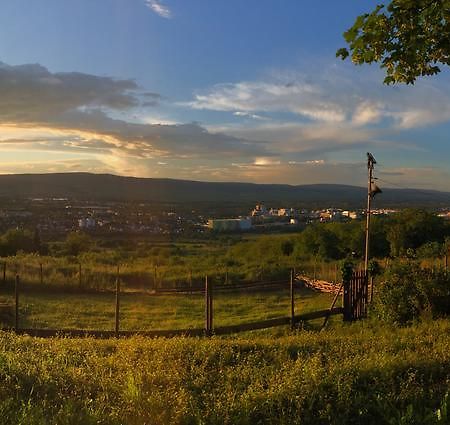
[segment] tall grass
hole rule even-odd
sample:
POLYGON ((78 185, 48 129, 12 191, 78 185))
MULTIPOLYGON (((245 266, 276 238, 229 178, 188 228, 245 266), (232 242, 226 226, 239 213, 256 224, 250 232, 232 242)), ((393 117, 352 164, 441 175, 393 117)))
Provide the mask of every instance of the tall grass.
POLYGON ((448 321, 437 321, 408 328, 379 328, 366 323, 332 329, 320 333, 306 332, 274 338, 271 334, 248 338, 196 338, 107 340, 34 339, 0 332, 0 415, 3 424, 130 424, 378 424, 449 424, 447 393, 450 379, 450 325, 448 321))

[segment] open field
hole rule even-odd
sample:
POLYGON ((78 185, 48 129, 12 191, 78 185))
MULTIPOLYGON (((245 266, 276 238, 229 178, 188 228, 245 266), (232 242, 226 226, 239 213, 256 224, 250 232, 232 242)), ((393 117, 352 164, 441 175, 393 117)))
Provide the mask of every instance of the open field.
MULTIPOLYGON (((97 329, 101 330, 114 329, 115 294, 96 293, 88 294, 76 293, 68 294, 60 292, 55 293, 47 292, 29 291, 20 296, 20 326, 25 328, 90 329, 97 329)), ((132 293, 126 293, 121 295, 120 324, 122 330, 144 330, 200 328, 204 327, 204 299, 202 295, 161 295, 157 296, 132 293)), ((288 289, 274 292, 244 293, 235 292, 216 294, 214 298, 214 326, 222 326, 280 317, 289 316, 290 301, 288 289)), ((296 313, 303 313, 328 308, 332 300, 332 296, 305 289, 296 289, 296 313)), ((13 304, 13 294, 0 290, 0 299, 13 304)))
POLYGON ((380 328, 367 322, 346 326, 339 326, 320 333, 306 331, 276 338, 270 333, 245 338, 186 338, 158 339, 134 338, 122 340, 62 339, 40 339, 0 333, 0 414, 3 424, 197 424, 410 424, 449 424, 447 396, 450 378, 450 322, 442 320, 407 328, 380 328))

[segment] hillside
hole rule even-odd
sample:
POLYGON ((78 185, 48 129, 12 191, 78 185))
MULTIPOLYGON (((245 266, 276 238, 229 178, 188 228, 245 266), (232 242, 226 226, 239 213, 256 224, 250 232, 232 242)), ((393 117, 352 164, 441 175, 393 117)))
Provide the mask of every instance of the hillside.
MULTIPOLYGON (((331 184, 297 185, 237 183, 204 182, 181 180, 125 177, 106 174, 74 173, 57 173, 53 174, 0 175, 0 197, 21 199, 26 198, 64 198, 99 201, 145 201, 163 203, 193 202, 214 203, 255 203, 259 202, 294 203, 298 205, 313 206, 358 207, 364 205, 366 189, 361 187, 331 184)), ((376 206, 450 206, 450 193, 428 190, 404 189, 383 189, 383 194, 376 198, 376 206)))

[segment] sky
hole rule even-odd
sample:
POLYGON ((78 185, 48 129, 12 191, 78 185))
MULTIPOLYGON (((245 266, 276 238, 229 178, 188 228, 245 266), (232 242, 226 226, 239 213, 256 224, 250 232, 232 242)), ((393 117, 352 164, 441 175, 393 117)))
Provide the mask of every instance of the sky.
POLYGON ((366 0, 324 0, 320 2, 300 0, 48 0, 0 0, 2 11, 0 15, 0 174, 67 172, 81 171, 142 177, 177 178, 193 180, 301 184, 328 183, 364 185, 366 180, 366 152, 370 150, 377 160, 375 172, 381 187, 409 187, 450 191, 450 72, 445 69, 438 76, 421 79, 414 85, 384 86, 383 73, 377 65, 356 66, 335 57, 336 49, 345 46, 342 34, 359 14, 372 10, 378 2, 366 0))

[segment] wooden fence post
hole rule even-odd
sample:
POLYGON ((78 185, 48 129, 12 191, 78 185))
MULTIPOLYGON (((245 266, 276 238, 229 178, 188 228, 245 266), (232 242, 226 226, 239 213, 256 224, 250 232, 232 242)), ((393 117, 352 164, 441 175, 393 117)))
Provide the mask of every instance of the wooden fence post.
POLYGON ((205 278, 205 331, 207 336, 211 335, 213 327, 213 303, 212 282, 208 282, 208 275, 205 278))
POLYGON ((7 269, 6 260, 3 264, 3 284, 6 284, 6 267, 7 269))
POLYGON ((80 262, 79 264, 78 276, 79 278, 79 288, 83 287, 82 286, 82 267, 80 262))
POLYGON ((17 332, 19 329, 19 277, 18 273, 15 277, 15 331, 17 332))
POLYGON ((291 324, 291 328, 292 330, 295 326, 295 318, 294 289, 294 270, 291 270, 290 275, 290 302, 291 324))
POLYGON ((205 279, 205 291, 204 289, 205 295, 205 330, 207 335, 209 335, 210 331, 209 324, 210 324, 209 317, 209 306, 210 308, 209 299, 209 291, 208 276, 206 276, 205 279))
POLYGON ((209 330, 211 334, 213 330, 213 284, 214 283, 210 282, 209 287, 209 330))
POLYGON ((43 265, 44 264, 40 263, 40 284, 42 287, 43 283, 43 265))
POLYGON ((119 331, 120 311, 120 274, 119 276, 120 271, 119 266, 117 266, 116 287, 115 309, 115 334, 117 338, 119 335, 119 331))

